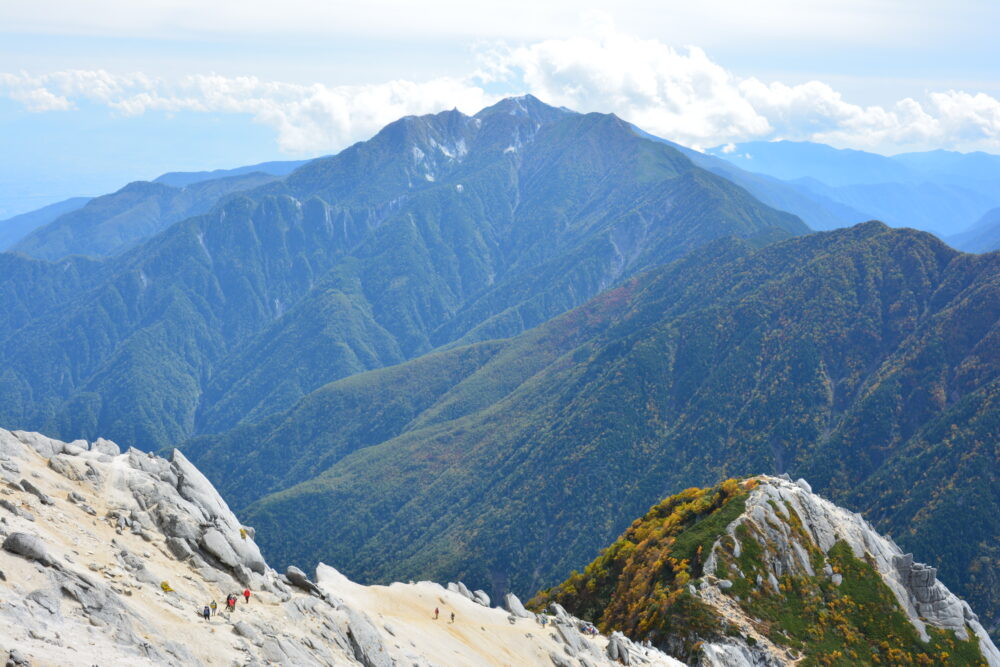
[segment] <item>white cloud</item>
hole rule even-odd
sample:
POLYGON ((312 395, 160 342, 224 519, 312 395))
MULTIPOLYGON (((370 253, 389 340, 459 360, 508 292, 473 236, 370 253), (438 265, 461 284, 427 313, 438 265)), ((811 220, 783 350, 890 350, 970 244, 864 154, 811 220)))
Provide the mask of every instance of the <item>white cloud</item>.
POLYGON ((888 107, 854 105, 826 83, 815 81, 794 85, 737 77, 694 46, 678 50, 655 40, 643 40, 605 28, 601 36, 547 41, 517 48, 496 50, 486 58, 485 77, 518 82, 542 99, 579 110, 614 112, 650 132, 698 148, 754 139, 814 140, 839 146, 886 151, 934 148, 1000 150, 1000 102, 989 95, 952 91, 930 93, 922 104, 911 97, 903 99, 888 107))
POLYGON ((603 37, 547 41, 494 53, 485 70, 495 77, 519 78, 524 87, 544 100, 578 110, 613 112, 649 131, 688 145, 699 146, 766 134, 769 130, 768 119, 757 111, 740 92, 737 81, 731 73, 709 59, 703 51, 695 47, 676 50, 656 40, 643 40, 610 31, 603 37))
POLYGON ((605 23, 592 28, 594 36, 542 41, 515 47, 501 46, 479 52, 481 68, 464 78, 445 77, 419 82, 401 80, 354 86, 305 85, 247 77, 193 75, 177 79, 76 70, 39 75, 0 73, 0 95, 16 100, 32 111, 70 111, 82 102, 104 105, 121 114, 136 115, 151 111, 247 114, 276 131, 278 143, 286 152, 312 154, 337 150, 366 137, 402 115, 428 113, 455 107, 469 114, 496 100, 498 90, 533 93, 546 102, 583 111, 613 112, 655 134, 698 148, 756 139, 814 140, 841 146, 888 152, 916 149, 1000 150, 1000 101, 988 95, 951 90, 928 93, 922 101, 909 97, 887 106, 862 106, 851 103, 829 85, 818 80, 794 85, 736 76, 697 47, 674 48, 659 41, 622 34, 605 23))
POLYGON ((431 113, 455 107, 471 114, 496 99, 477 86, 446 78, 423 82, 395 81, 371 85, 330 87, 322 84, 304 85, 261 80, 254 77, 227 77, 215 75, 192 75, 176 81, 156 79, 140 74, 116 75, 103 71, 70 70, 40 76, 0 74, 0 94, 20 102, 30 111, 65 111, 74 108, 74 100, 104 105, 124 115, 138 115, 151 111, 249 114, 257 121, 276 129, 279 146, 286 152, 312 154, 338 149, 368 137, 386 124, 404 115, 431 113))
POLYGON ((25 89, 14 90, 9 93, 11 99, 21 103, 30 111, 34 112, 55 111, 67 111, 74 108, 73 102, 64 97, 55 95, 45 88, 23 88, 25 89))

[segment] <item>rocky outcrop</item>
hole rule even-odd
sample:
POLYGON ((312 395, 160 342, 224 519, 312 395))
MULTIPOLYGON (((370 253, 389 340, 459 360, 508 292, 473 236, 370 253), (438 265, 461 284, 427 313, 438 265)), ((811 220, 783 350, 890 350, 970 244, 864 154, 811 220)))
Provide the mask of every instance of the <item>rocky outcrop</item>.
POLYGON ((515 594, 507 592, 504 596, 504 608, 517 618, 530 618, 534 615, 525 609, 520 599, 515 594))
POLYGON ((53 500, 34 485, 30 480, 22 479, 19 483, 22 489, 35 496, 44 504, 49 505, 53 505, 53 500))
POLYGON ((923 564, 914 562, 912 554, 893 556, 893 565, 901 586, 918 617, 926 619, 932 625, 952 629, 963 639, 967 638, 965 626, 971 618, 971 610, 966 612, 967 606, 950 592, 936 577, 937 572, 936 568, 923 564))
POLYGON ((608 657, 612 660, 625 665, 630 665, 630 657, 625 642, 624 634, 618 633, 613 633, 609 641, 606 649, 608 657))
POLYGON ((300 569, 294 566, 289 566, 286 570, 285 576, 290 584, 308 593, 322 597, 323 593, 314 583, 310 581, 306 574, 300 569))
POLYGON ((51 566, 56 563, 40 538, 31 534, 20 532, 14 532, 7 536, 3 543, 2 547, 4 550, 30 560, 36 561, 46 566, 51 566))

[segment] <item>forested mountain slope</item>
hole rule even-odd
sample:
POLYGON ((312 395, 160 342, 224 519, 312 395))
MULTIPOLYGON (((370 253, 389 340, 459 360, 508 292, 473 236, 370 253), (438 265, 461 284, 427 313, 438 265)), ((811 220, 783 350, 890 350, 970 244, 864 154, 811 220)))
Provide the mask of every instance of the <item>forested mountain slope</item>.
POLYGON ((74 197, 45 206, 33 211, 26 212, 0 221, 0 250, 6 250, 16 243, 33 230, 52 221, 60 216, 83 207, 90 199, 86 197, 74 197))
POLYGON ((1000 293, 1000 256, 959 254, 928 234, 867 223, 853 228, 798 238, 757 249, 726 239, 632 280, 569 313, 518 337, 447 351, 409 363, 339 381, 311 394, 286 413, 190 444, 190 454, 236 505, 269 531, 268 553, 278 560, 336 560, 357 577, 458 576, 500 590, 538 586, 583 563, 622 530, 625 521, 672 491, 729 476, 772 471, 806 475, 823 492, 868 515, 923 560, 949 562, 946 582, 963 593, 995 624, 998 614, 995 543, 1000 535, 996 442, 1000 293), (321 517, 307 527, 288 520, 295 515, 321 517))
POLYGON ((71 211, 33 230, 12 246, 12 250, 42 259, 55 261, 69 255, 107 256, 119 253, 152 236, 177 222, 206 212, 225 196, 262 185, 276 178, 260 171, 193 183, 179 188, 161 183, 140 181, 128 184, 117 192, 92 199, 80 208, 71 211))

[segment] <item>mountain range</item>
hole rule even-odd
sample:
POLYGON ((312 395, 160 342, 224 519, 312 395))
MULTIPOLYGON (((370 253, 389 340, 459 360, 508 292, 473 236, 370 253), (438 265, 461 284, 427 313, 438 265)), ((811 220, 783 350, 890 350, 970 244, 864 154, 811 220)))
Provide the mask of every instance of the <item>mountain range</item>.
POLYGON ((614 282, 677 257, 707 241, 732 234, 763 242, 808 231, 798 218, 763 206, 740 188, 697 167, 671 147, 641 138, 614 116, 569 114, 530 100, 512 100, 469 117, 456 112, 399 120, 371 139, 330 158, 313 161, 287 177, 225 199, 209 213, 187 219, 129 251, 104 261, 71 257, 52 263, 6 253, 8 268, 0 273, 8 318, 1 345, 0 417, 7 424, 97 437, 98 432, 154 449, 290 406, 300 396, 336 378, 412 358, 446 343, 517 334, 587 300, 614 282))
POLYGON ((863 213, 863 218, 851 220, 851 224, 869 219, 878 219, 895 227, 915 227, 947 238, 970 227, 987 211, 1000 205, 1000 156, 983 153, 960 153, 944 150, 902 154, 889 157, 857 150, 841 149, 810 142, 778 141, 756 141, 717 147, 706 153, 745 170, 778 179, 794 187, 863 213))
MULTIPOLYGON (((970 600, 991 629, 1000 621, 997 471, 997 323, 1000 318, 999 256, 958 253, 927 233, 870 222, 817 235, 789 209, 839 227, 861 214, 828 191, 863 184, 815 185, 750 172, 726 161, 733 152, 707 156, 660 140, 611 115, 573 113, 527 97, 509 98, 470 117, 457 111, 401 119, 343 152, 274 173, 177 174, 130 186, 58 216, 20 241, 25 250, 0 255, 0 423, 69 439, 107 436, 151 451, 180 444, 239 512, 261 527, 264 552, 280 565, 328 560, 363 582, 410 578, 465 579, 498 594, 553 585, 592 558, 652 504, 685 487, 764 473, 805 475, 820 492, 865 515, 943 573, 947 583, 970 600)), ((917 171, 915 156, 891 169, 917 171)))

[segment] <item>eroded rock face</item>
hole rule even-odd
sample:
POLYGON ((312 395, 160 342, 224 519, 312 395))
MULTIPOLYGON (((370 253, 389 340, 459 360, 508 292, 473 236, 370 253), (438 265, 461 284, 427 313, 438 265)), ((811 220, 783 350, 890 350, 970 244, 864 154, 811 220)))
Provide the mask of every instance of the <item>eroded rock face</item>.
POLYGON ((366 614, 349 608, 347 612, 348 626, 348 635, 355 659, 366 667, 393 667, 393 662, 383 642, 380 634, 366 614))
POLYGON ((779 657, 762 650, 753 648, 741 643, 729 643, 717 642, 703 646, 701 664, 707 667, 779 667, 789 663, 779 657))
POLYGON ((967 638, 965 627, 967 620, 965 610, 966 606, 940 582, 936 579, 937 569, 921 563, 914 562, 912 553, 893 557, 893 563, 903 588, 908 595, 917 614, 934 626, 952 629, 962 638, 967 638))

